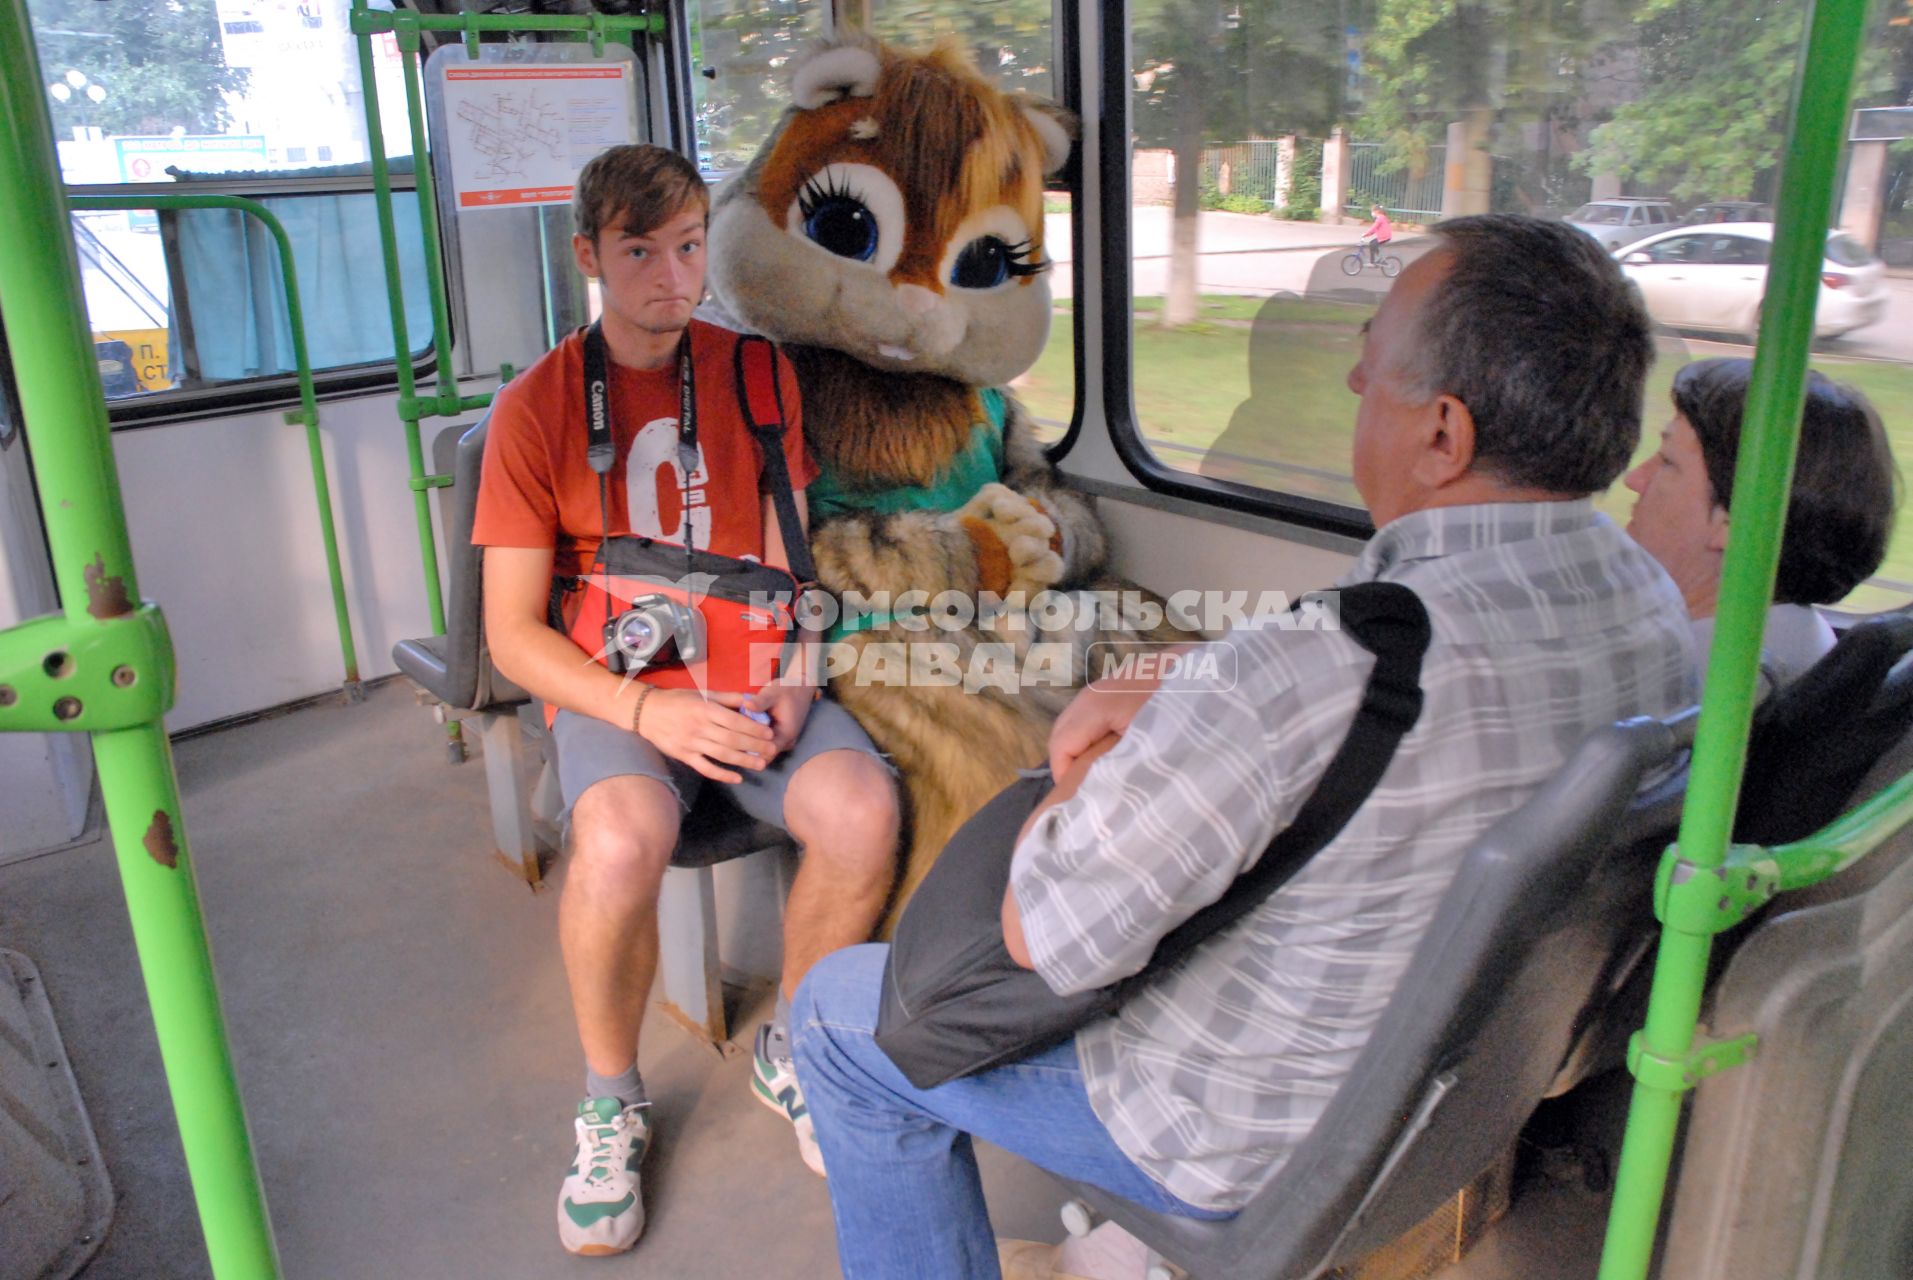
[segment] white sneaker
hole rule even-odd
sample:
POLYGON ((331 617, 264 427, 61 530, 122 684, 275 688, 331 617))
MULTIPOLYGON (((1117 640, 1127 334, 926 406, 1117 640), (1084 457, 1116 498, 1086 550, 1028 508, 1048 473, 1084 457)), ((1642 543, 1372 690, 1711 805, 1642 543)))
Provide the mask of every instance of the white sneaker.
POLYGON ((561 1245, 571 1253, 590 1256, 611 1255, 631 1249, 641 1234, 645 1221, 638 1170, 649 1144, 648 1102, 624 1108, 617 1098, 588 1099, 579 1106, 575 1127, 577 1150, 558 1197, 557 1215, 561 1245))
POLYGON ((771 1025, 767 1023, 760 1027, 754 1043, 753 1058, 752 1091, 759 1101, 791 1122, 796 1135, 801 1157, 808 1168, 820 1177, 827 1176, 821 1152, 815 1137, 813 1121, 805 1104, 795 1072, 793 1059, 786 1053, 779 1054, 771 1043, 771 1025))

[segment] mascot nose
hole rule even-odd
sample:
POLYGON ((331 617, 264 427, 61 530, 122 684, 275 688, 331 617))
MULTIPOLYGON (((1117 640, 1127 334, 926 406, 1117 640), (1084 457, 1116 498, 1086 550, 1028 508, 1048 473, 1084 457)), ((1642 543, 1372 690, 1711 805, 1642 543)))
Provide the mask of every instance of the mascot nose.
POLYGON ((938 305, 939 297, 935 292, 922 286, 911 284, 901 284, 894 287, 899 305, 907 313, 917 316, 926 315, 938 305))

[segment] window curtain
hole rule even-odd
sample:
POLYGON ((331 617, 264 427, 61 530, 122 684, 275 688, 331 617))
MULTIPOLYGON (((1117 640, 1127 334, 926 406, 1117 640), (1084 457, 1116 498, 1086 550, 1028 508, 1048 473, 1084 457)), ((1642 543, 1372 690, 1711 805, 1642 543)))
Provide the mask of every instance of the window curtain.
MULTIPOLYGON (((297 367, 276 241, 260 222, 236 209, 181 210, 177 215, 181 270, 202 380, 216 382, 295 372, 297 367)), ((314 371, 392 359, 391 322, 374 194, 356 193, 265 197, 260 201, 282 221, 292 246, 310 363, 314 371)), ((409 351, 419 353, 431 344, 431 319, 416 201, 407 193, 393 200, 409 351)), ((177 380, 181 347, 176 308, 172 349, 177 380)))

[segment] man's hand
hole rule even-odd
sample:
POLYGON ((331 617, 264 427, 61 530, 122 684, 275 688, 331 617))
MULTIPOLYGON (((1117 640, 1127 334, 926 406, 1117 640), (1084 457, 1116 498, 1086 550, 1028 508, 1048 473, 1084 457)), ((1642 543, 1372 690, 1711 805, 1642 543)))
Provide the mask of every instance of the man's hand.
POLYGON ((780 753, 791 748, 799 735, 817 695, 811 685, 774 682, 765 686, 743 703, 746 708, 770 714, 775 750, 780 753))
POLYGON ((1060 780, 1071 772, 1078 759, 1104 740, 1125 732, 1139 710, 1156 689, 1152 683, 1121 688, 1092 686, 1081 691, 1064 710, 1053 726, 1049 741, 1049 763, 1052 776, 1060 780))
POLYGON ((644 701, 637 727, 640 735, 667 756, 689 766, 708 779, 729 783, 741 782, 742 776, 725 765, 754 772, 761 770, 781 751, 772 729, 745 716, 737 709, 746 703, 746 695, 731 693, 703 694, 693 690, 657 689, 644 701))

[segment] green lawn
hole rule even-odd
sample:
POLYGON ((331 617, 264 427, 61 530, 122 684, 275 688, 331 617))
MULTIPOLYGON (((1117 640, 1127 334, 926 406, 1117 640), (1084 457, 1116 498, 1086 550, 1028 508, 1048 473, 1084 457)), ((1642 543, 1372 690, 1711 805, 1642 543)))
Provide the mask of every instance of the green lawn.
MULTIPOLYGON (((1354 504, 1357 498, 1346 476, 1355 400, 1343 381, 1359 350, 1358 330, 1369 308, 1320 301, 1211 296, 1203 298, 1203 323, 1181 330, 1162 330, 1151 321, 1159 300, 1139 299, 1133 336, 1135 406, 1146 437, 1164 463, 1179 469, 1354 504)), ((1913 366, 1816 354, 1814 367, 1863 391, 1881 411, 1897 458, 1913 460, 1913 366)), ((1066 302, 1060 304, 1048 349, 1016 390, 1038 417, 1066 425, 1073 408, 1072 335, 1066 302)), ((1675 371, 1689 359, 1684 342, 1667 338, 1648 382, 1644 436, 1638 458, 1652 449, 1670 410, 1668 394, 1675 371)), ((1913 516, 1901 520, 1879 577, 1913 584, 1913 516)), ((1907 592, 1866 586, 1847 601, 1851 607, 1873 610, 1906 603, 1907 592)), ((1624 524, 1634 496, 1617 483, 1598 504, 1624 524)))

